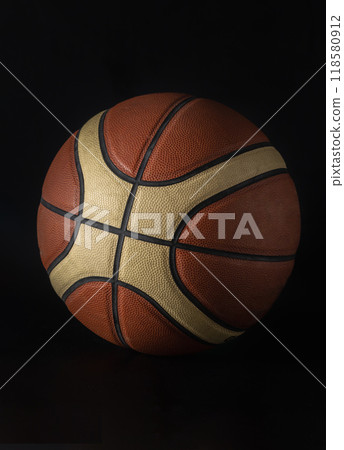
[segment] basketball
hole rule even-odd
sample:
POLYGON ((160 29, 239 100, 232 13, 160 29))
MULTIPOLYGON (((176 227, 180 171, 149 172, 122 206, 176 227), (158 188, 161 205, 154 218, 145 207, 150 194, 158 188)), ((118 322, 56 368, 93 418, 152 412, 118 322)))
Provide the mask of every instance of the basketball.
POLYGON ((211 100, 177 93, 161 93, 144 95, 130 99, 94 116, 64 143, 51 164, 44 181, 37 222, 38 241, 41 259, 55 291, 75 317, 97 335, 118 346, 153 355, 169 355, 199 352, 237 337, 257 322, 266 314, 280 294, 292 271, 300 235, 300 214, 297 193, 282 157, 262 131, 241 115, 227 106, 211 100))

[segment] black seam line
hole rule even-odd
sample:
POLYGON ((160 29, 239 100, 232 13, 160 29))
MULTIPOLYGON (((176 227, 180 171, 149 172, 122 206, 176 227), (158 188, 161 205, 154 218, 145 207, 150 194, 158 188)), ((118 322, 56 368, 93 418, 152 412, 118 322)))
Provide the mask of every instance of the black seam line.
POLYGON ((67 298, 79 287, 89 282, 95 282, 93 281, 100 282, 107 282, 111 283, 111 279, 105 277, 95 276, 91 276, 89 277, 85 277, 81 279, 80 279, 73 284, 63 293, 62 298, 63 301, 66 302, 67 298))
MULTIPOLYGON (((236 259, 272 262, 281 262, 295 259, 296 254, 290 255, 264 255, 240 253, 193 245, 180 242, 174 242, 152 236, 139 233, 133 233, 132 231, 126 230, 124 236, 137 240, 148 242, 169 247, 174 246, 180 249, 226 257, 236 259)), ((121 229, 113 226, 85 218, 79 219, 79 216, 74 215, 69 218, 72 220, 79 220, 83 224, 118 235, 122 233, 121 229)), ((63 216, 68 212, 55 207, 41 198, 41 203, 48 209, 62 216, 63 216)))
MULTIPOLYGON (((59 208, 52 204, 48 202, 42 197, 41 198, 40 202, 43 206, 59 215, 64 216, 67 214, 68 214, 68 212, 64 210, 59 208)), ((73 214, 69 216, 68 217, 72 220, 73 220, 79 215, 73 214)))
POLYGON ((174 247, 178 248, 182 250, 191 251, 202 253, 211 254, 215 256, 221 256, 230 258, 235 259, 269 262, 280 262, 287 261, 295 259, 296 254, 288 255, 265 255, 242 253, 238 252, 234 252, 189 244, 181 242, 175 242, 139 233, 135 234, 130 231, 126 231, 124 235, 133 239, 170 247, 174 247))
POLYGON ((197 168, 178 177, 172 179, 159 181, 151 181, 141 180, 139 184, 145 186, 163 186, 175 184, 186 180, 220 163, 230 159, 231 155, 236 155, 232 158, 234 159, 240 156, 244 153, 254 150, 267 147, 273 147, 270 142, 260 142, 262 143, 253 144, 247 147, 243 147, 240 151, 236 150, 232 151, 198 167, 197 168))
MULTIPOLYGON (((128 237, 134 239, 166 246, 174 246, 181 249, 231 258, 236 259, 271 262, 278 262, 289 261, 295 259, 296 254, 288 255, 267 255, 249 254, 237 252, 233 252, 205 247, 188 244, 178 241, 181 233, 187 224, 187 220, 183 220, 177 228, 173 241, 163 239, 139 233, 134 233, 129 230, 123 231, 119 228, 98 222, 85 218, 80 218, 75 215, 70 217, 71 220, 79 220, 85 224, 98 229, 105 230, 111 233, 128 237)), ((214 202, 238 190, 264 179, 269 178, 282 173, 287 173, 287 169, 276 169, 255 177, 223 191, 207 199, 192 210, 187 214, 190 218, 205 206, 214 202)), ((41 198, 41 203, 47 208, 59 214, 64 216, 67 212, 58 208, 41 198)))
POLYGON ((214 322, 226 329, 239 332, 243 331, 245 330, 232 326, 220 319, 215 315, 198 300, 186 287, 182 281, 178 273, 176 265, 176 246, 171 246, 169 254, 169 263, 172 276, 176 284, 180 290, 203 314, 209 318, 214 322))
POLYGON ((105 231, 107 231, 113 234, 120 234, 122 229, 101 222, 95 221, 91 218, 82 217, 80 214, 71 214, 64 210, 58 208, 45 200, 45 199, 41 198, 41 204, 48 209, 64 217, 68 213, 68 219, 73 220, 92 227, 105 231))
MULTIPOLYGON (((231 330, 242 331, 224 322, 207 309, 203 305, 187 288, 182 281, 179 275, 176 264, 176 247, 181 248, 181 243, 177 243, 179 238, 186 225, 188 220, 181 221, 176 230, 174 237, 172 241, 174 245, 171 246, 169 255, 170 269, 175 282, 183 294, 200 310, 207 316, 215 322, 222 326, 231 330)), ((261 174, 218 193, 200 203, 187 214, 190 219, 199 211, 206 206, 215 202, 238 190, 255 183, 258 181, 275 176, 282 173, 287 173, 286 169, 275 169, 261 174)), ((234 253, 229 256, 235 258, 265 261, 276 262, 276 256, 271 256, 251 255, 234 253)), ((285 256, 278 256, 277 261, 285 260, 294 259, 294 256, 289 255, 285 256)), ((182 248, 185 250, 196 250, 185 243, 182 248)), ((216 252, 216 254, 221 256, 222 253, 216 252)))
MULTIPOLYGON (((83 211, 84 193, 84 179, 78 153, 78 145, 80 130, 75 137, 74 142, 74 157, 78 176, 79 182, 80 195, 79 202, 79 215, 81 215, 83 211)), ((73 234, 69 242, 65 248, 55 259, 49 266, 47 269, 47 273, 50 274, 53 269, 67 256, 73 245, 76 239, 80 226, 80 221, 76 221, 76 223, 73 234)), ((58 207, 57 210, 62 211, 58 207)))
POLYGON ((148 302, 156 309, 172 324, 178 329, 188 336, 197 341, 209 346, 210 345, 214 345, 202 339, 195 335, 187 329, 185 328, 176 320, 165 311, 163 307, 147 294, 134 286, 124 282, 118 280, 117 284, 130 290, 138 294, 148 302))
POLYGON ((187 217, 181 221, 176 230, 172 242, 176 244, 178 240, 188 221, 198 212, 205 207, 225 197, 230 194, 268 178, 271 178, 278 175, 288 173, 286 168, 278 168, 255 176, 236 185, 228 188, 206 199, 198 204, 187 213, 187 217))
POLYGON ((194 99, 194 97, 190 97, 178 103, 166 116, 150 143, 143 158, 137 173, 136 178, 129 195, 123 215, 121 226, 121 233, 119 236, 114 261, 113 274, 114 272, 113 295, 113 313, 115 328, 119 338, 123 344, 127 346, 120 329, 117 304, 117 291, 116 287, 118 280, 118 273, 120 265, 120 261, 123 245, 125 234, 127 227, 134 200, 139 184, 139 182, 142 176, 151 154, 158 140, 170 121, 181 108, 194 99))
MULTIPOLYGON (((139 171, 136 177, 132 177, 126 174, 119 169, 112 161, 109 156, 105 140, 104 128, 104 124, 106 116, 109 110, 105 110, 102 115, 99 122, 98 131, 100 147, 103 158, 110 170, 114 172, 117 176, 126 181, 133 184, 146 184, 141 179, 142 173, 140 176, 139 171)), ((142 160, 140 167, 144 164, 143 169, 145 168, 147 162, 151 152, 155 145, 154 139, 158 140, 162 132, 167 124, 176 112, 186 104, 190 101, 195 99, 194 97, 190 97, 178 103, 176 107, 169 113, 173 113, 170 118, 166 117, 165 120, 168 119, 164 127, 164 123, 163 122, 150 144, 151 149, 150 153, 148 148, 144 157, 148 157, 145 164, 142 160), (159 135, 160 129, 161 131, 159 135)), ((160 185, 158 181, 156 185, 160 185)))
POLYGON ((251 254, 235 252, 226 251, 187 244, 181 243, 177 243, 170 246, 172 247, 187 251, 209 254, 216 256, 222 256, 231 259, 250 260, 254 261, 269 262, 282 262, 287 261, 294 260, 296 255, 295 254, 289 255, 267 255, 251 254))
MULTIPOLYGON (((271 142, 267 141, 253 144, 244 147, 240 149, 240 153, 237 149, 223 155, 188 172, 183 175, 169 180, 153 181, 139 180, 138 184, 145 186, 162 186, 175 184, 185 180, 203 171, 229 159, 231 156, 235 154, 234 158, 252 150, 272 146, 271 142)), ((115 173, 120 178, 132 184, 137 182, 138 180, 122 172, 110 159, 105 141, 104 128, 104 123, 107 112, 108 113, 108 109, 102 115, 99 122, 98 130, 100 146, 103 158, 109 169, 115 173)))
POLYGON ((109 110, 106 110, 102 115, 99 122, 98 131, 99 140, 101 152, 104 160, 109 169, 114 173, 120 178, 132 184, 135 183, 136 179, 126 174, 119 169, 112 161, 109 156, 105 140, 104 129, 104 123, 106 115, 109 110))

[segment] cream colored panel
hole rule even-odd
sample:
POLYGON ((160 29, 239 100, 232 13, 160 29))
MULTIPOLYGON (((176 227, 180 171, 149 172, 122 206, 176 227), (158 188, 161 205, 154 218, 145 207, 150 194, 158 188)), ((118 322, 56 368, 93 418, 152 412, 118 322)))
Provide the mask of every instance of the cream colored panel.
POLYGON ((126 203, 129 196, 132 185, 121 179, 111 171, 106 164, 103 158, 100 147, 98 133, 99 121, 102 114, 101 112, 87 122, 80 130, 78 147, 79 153, 79 157, 84 179, 84 199, 85 205, 83 215, 85 217, 117 227, 120 227, 126 203))
MULTIPOLYGON (((131 220, 127 229, 153 235, 158 238, 167 239, 172 238, 165 232, 171 229, 171 219, 172 215, 166 216, 167 213, 173 213, 175 218, 174 225, 174 231, 180 222, 179 213, 187 213, 194 207, 208 198, 230 187, 271 170, 286 167, 283 159, 277 150, 272 147, 263 147, 232 158, 220 171, 219 168, 224 164, 223 162, 179 183, 165 186, 139 186, 133 206, 132 213, 136 214, 136 218, 139 228, 131 220), (141 215, 143 213, 161 213, 161 231, 148 231, 149 227, 154 229, 152 220, 149 216, 145 221, 141 215), (210 179, 210 181, 195 195, 196 191, 210 179), (216 173, 215 177, 211 178, 216 173)), ((156 218, 154 224, 158 226, 158 218, 156 218)))
POLYGON ((110 278, 113 274, 113 267, 116 248, 118 239, 117 235, 99 230, 83 224, 81 224, 76 240, 68 254, 50 273, 50 281, 57 294, 61 297, 68 288, 77 281, 82 278, 93 276, 98 276, 110 278))
POLYGON ((125 238, 122 254, 121 263, 122 267, 119 271, 119 279, 122 281, 132 285, 146 293, 162 306, 164 310, 184 327, 195 335, 207 342, 216 344, 224 342, 228 337, 237 336, 243 333, 231 331, 219 325, 205 315, 183 294, 175 283, 172 276, 169 265, 169 247, 137 240, 129 238, 125 238), (132 258, 128 264, 124 263, 132 258))

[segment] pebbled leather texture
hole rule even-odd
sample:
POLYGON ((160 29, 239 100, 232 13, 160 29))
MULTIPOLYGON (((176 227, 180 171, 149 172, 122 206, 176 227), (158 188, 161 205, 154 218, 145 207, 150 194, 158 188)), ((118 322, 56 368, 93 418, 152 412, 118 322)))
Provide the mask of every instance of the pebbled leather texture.
MULTIPOLYGON (((193 245, 200 245, 210 248, 234 252, 261 255, 294 255, 299 245, 300 227, 300 215, 296 190, 293 182, 289 174, 280 174, 257 182, 232 193, 225 197, 197 211, 197 213, 204 214, 197 223, 197 227, 204 237, 204 242, 200 242, 193 233, 189 233, 184 239, 179 238, 179 242, 193 245), (257 239, 252 231, 249 235, 242 235, 240 239, 233 239, 243 216, 247 212, 251 213, 254 220, 264 239, 257 239), (236 218, 225 221, 225 239, 220 239, 218 235, 219 221, 213 219, 209 220, 209 214, 218 214, 220 213, 234 213, 236 218)), ((251 231, 249 223, 246 227, 251 231)))
POLYGON ((50 265, 66 248, 69 243, 69 241, 65 239, 65 227, 68 227, 70 237, 73 233, 75 228, 75 222, 64 218, 40 204, 39 206, 37 218, 37 233, 38 243, 40 250, 40 257, 46 270, 50 265))
POLYGON ((235 337, 242 333, 227 328, 215 322, 194 305, 179 288, 174 279, 170 269, 169 252, 169 247, 139 240, 125 238, 121 263, 122 268, 119 274, 119 280, 134 286, 144 292, 151 297, 174 319, 191 333, 206 342, 213 344, 218 344, 223 342, 230 337, 235 337), (130 264, 124 264, 131 258, 130 264))
POLYGON ((46 175, 42 190, 42 196, 46 201, 63 210, 70 211, 79 205, 80 193, 80 184, 76 167, 74 155, 74 147, 75 139, 72 135, 64 144, 56 155, 46 175))
POLYGON ((233 327, 246 329, 256 322, 255 315, 259 320, 267 313, 285 285, 294 265, 294 261, 267 262, 263 261, 252 261, 199 253, 176 249, 176 267, 182 283, 203 305, 217 317, 233 327), (254 316, 243 307, 240 302, 244 304, 254 316), (201 265, 199 261, 206 266, 210 273, 201 265), (212 274, 216 276, 216 280, 212 274), (192 255, 196 256, 197 260, 192 255))
POLYGON ((43 199, 38 211, 38 238, 42 260, 55 290, 73 314, 80 308, 77 318, 95 333, 115 344, 151 354, 179 354, 199 351, 241 334, 256 321, 221 284, 225 285, 259 319, 267 312, 283 288, 292 270, 300 232, 300 220, 297 194, 282 157, 252 123, 231 109, 210 100, 189 98, 186 94, 166 93, 146 95, 125 101, 89 120, 80 130, 76 146, 72 136, 61 148, 48 171, 43 188, 43 199), (185 240, 180 238, 187 229, 179 214, 187 213, 192 217, 197 211, 205 213, 233 212, 237 214, 236 226, 241 215, 246 212, 252 213, 265 239, 257 240, 249 234, 234 242, 230 234, 223 240, 217 238, 217 221, 202 218, 197 225, 205 239, 197 240, 191 231, 185 240), (132 214, 137 213, 162 213, 162 229, 152 237, 145 222, 139 227, 140 236, 132 235, 132 214), (69 241, 64 240, 65 213, 73 210, 75 215, 69 218, 71 233, 69 241), (248 139, 250 145, 226 163, 223 157, 239 149, 248 139), (167 230, 166 213, 174 214, 172 229, 167 230))
POLYGON ((127 100, 116 105, 107 112, 104 124, 104 137, 109 157, 116 167, 128 176, 135 177, 146 150, 152 138, 163 120, 165 111, 171 108, 183 99, 188 97, 184 94, 172 93, 166 93, 164 94, 153 94, 140 96, 127 100))
MULTIPOLYGON (((193 208, 208 198, 222 191, 245 181, 256 176, 275 169, 285 169, 285 163, 277 150, 272 147, 263 147, 247 153, 240 154, 225 166, 221 163, 209 169, 203 171, 185 180, 178 183, 165 186, 139 186, 135 199, 133 203, 132 213, 161 213, 161 233, 154 234, 156 237, 165 238, 167 225, 166 221, 168 213, 173 213, 176 217, 174 230, 180 221, 180 217, 179 213, 187 213, 193 208), (213 176, 211 183, 207 181, 213 176), (201 187, 206 183, 205 187, 201 187)), ((129 229, 132 230, 132 226, 129 222, 129 229)))
POLYGON ((217 102, 207 99, 199 98, 189 104, 177 115, 170 121, 164 133, 159 140, 149 160, 144 173, 143 180, 156 181, 167 180, 179 177, 213 160, 236 150, 243 145, 251 145, 268 140, 264 133, 260 131, 252 137, 257 130, 256 126, 237 112, 217 102))
POLYGON ((93 228, 87 225, 81 224, 78 234, 77 239, 69 252, 50 273, 50 280, 57 294, 62 297, 67 289, 80 279, 87 277, 92 277, 97 276, 111 278, 113 274, 113 264, 118 236, 114 234, 106 234, 102 240, 97 241, 104 231, 93 228))
POLYGON ((72 314, 75 314, 77 319, 90 329, 93 330, 101 337, 116 345, 122 346, 115 330, 112 312, 112 285, 103 281, 90 281, 76 288, 68 297, 66 301, 66 305, 72 314))
POLYGON ((151 304, 144 298, 135 292, 122 286, 118 286, 118 308, 122 333, 128 345, 137 351, 155 355, 169 355, 193 353, 210 348, 205 344, 197 341, 191 338, 181 331, 166 318, 151 304))
POLYGON ((100 146, 98 133, 100 120, 102 113, 99 113, 88 121, 80 130, 79 138, 78 151, 84 184, 84 198, 85 206, 83 209, 83 217, 104 222, 116 227, 120 227, 124 211, 132 186, 128 183, 114 174, 104 161, 100 146))

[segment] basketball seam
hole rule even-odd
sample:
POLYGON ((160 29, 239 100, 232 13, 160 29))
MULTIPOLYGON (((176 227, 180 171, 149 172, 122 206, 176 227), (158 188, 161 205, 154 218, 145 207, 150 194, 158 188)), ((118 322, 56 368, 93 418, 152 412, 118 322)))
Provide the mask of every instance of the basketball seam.
POLYGON ((55 206, 48 202, 42 197, 40 202, 44 207, 53 212, 61 216, 68 214, 68 219, 70 220, 77 221, 88 226, 119 235, 121 233, 121 229, 117 227, 106 224, 101 222, 95 221, 91 218, 81 217, 80 214, 75 214, 69 215, 69 212, 61 209, 55 206))
POLYGON ((126 174, 117 167, 110 158, 108 153, 107 146, 105 141, 104 128, 105 117, 109 110, 106 110, 102 115, 99 122, 98 132, 101 151, 103 158, 109 169, 115 173, 120 178, 132 184, 136 183, 138 180, 138 185, 147 186, 165 186, 180 183, 178 182, 184 181, 201 172, 227 160, 230 156, 235 154, 234 158, 247 152, 273 145, 268 141, 264 141, 246 146, 232 151, 210 161, 180 176, 171 179, 156 181, 139 180, 126 174))
POLYGON ((180 290, 199 310, 213 321, 223 327, 230 330, 235 331, 243 331, 243 329, 231 326, 227 323, 219 318, 215 315, 207 308, 189 291, 180 278, 179 274, 177 270, 175 258, 176 252, 176 247, 174 246, 170 248, 169 257, 169 263, 172 276, 176 284, 180 290))
POLYGON ((288 173, 287 168, 277 168, 257 175, 237 184, 217 193, 207 198, 199 203, 187 213, 187 217, 179 223, 178 227, 177 227, 172 240, 175 244, 178 240, 180 235, 190 219, 199 211, 205 207, 231 194, 265 179, 275 176, 288 173))
MULTIPOLYGON (((114 162, 110 158, 106 143, 104 129, 106 116, 109 110, 105 110, 101 116, 98 127, 98 135, 101 152, 104 160, 108 167, 112 171, 120 178, 132 184, 134 184, 139 181, 140 185, 142 180, 138 180, 138 174, 137 172, 136 177, 129 176, 116 166, 114 162)), ((143 145, 138 158, 138 162, 146 146, 148 145, 148 148, 151 144, 151 139, 153 140, 155 136, 158 132, 160 127, 159 123, 165 115, 163 113, 156 122, 153 127, 149 135, 146 139, 143 145)), ((187 97, 185 94, 183 97, 176 100, 170 105, 169 104, 168 110, 188 99, 195 99, 192 97, 187 97)), ((139 170, 141 165, 143 161, 141 161, 138 170, 139 170)))
POLYGON ((136 183, 135 182, 135 178, 128 175, 121 171, 113 162, 110 158, 107 150, 106 141, 105 143, 104 125, 105 117, 109 110, 106 110, 102 115, 99 122, 98 130, 98 134, 101 152, 104 160, 109 169, 113 172, 120 178, 132 184, 136 183))
MULTIPOLYGON (((184 295, 200 310, 215 322, 222 326, 234 330, 241 331, 243 330, 237 329, 218 318, 205 307, 189 290, 181 280, 176 264, 176 248, 187 250, 194 251, 193 245, 184 244, 182 248, 180 241, 178 244, 178 239, 188 223, 194 215, 205 207, 214 203, 232 193, 265 179, 282 174, 288 173, 286 168, 280 168, 258 175, 218 193, 206 199, 198 204, 187 213, 187 220, 181 221, 176 230, 172 240, 173 244, 170 249, 169 257, 171 273, 175 282, 184 295)), ((293 260, 296 255, 277 256, 267 255, 269 256, 258 255, 254 258, 250 255, 246 254, 246 258, 239 258, 241 259, 261 261, 279 262, 293 260)), ((212 252, 211 255, 222 256, 221 251, 216 252, 212 252)), ((236 255, 245 255, 240 253, 234 253, 232 258, 236 258, 236 255)), ((209 253, 211 252, 203 251, 203 253, 209 253)))
MULTIPOLYGON (((295 259, 295 255, 274 256, 270 255, 252 255, 206 248, 178 242, 179 236, 188 223, 182 220, 176 229, 173 239, 169 241, 140 234, 137 235, 137 239, 171 247, 169 257, 171 273, 176 284, 185 296, 201 311, 212 320, 227 329, 238 331, 242 330, 229 325, 216 317, 192 294, 182 282, 178 273, 175 261, 176 248, 232 258, 275 262, 295 259)), ((177 104, 166 117, 155 134, 144 156, 140 166, 123 214, 121 228, 114 227, 106 224, 107 231, 119 235, 114 264, 114 279, 111 283, 113 303, 112 307, 113 313, 113 323, 117 334, 123 345, 127 346, 120 329, 117 305, 117 285, 122 283, 118 278, 119 264, 125 237, 132 237, 131 232, 127 230, 127 226, 133 204, 133 199, 150 156, 159 138, 171 119, 184 105, 194 98, 188 98, 177 104)), ((245 187, 267 178, 288 172, 283 168, 266 172, 222 191, 208 198, 189 211, 187 215, 191 219, 196 212, 224 197, 245 187)), ((70 215, 70 219, 77 222, 72 238, 63 252, 53 262, 48 269, 48 274, 67 255, 74 242, 81 223, 104 230, 104 224, 82 217, 82 206, 77 214, 70 215)), ((84 198, 84 180, 78 154, 78 144, 76 139, 74 145, 75 160, 80 183, 80 207, 84 198)), ((76 288, 89 281, 109 281, 103 277, 87 277, 77 281, 65 291, 61 298, 65 301, 76 288)), ((57 214, 64 216, 67 212, 51 204, 42 198, 41 202, 43 206, 57 214)), ((159 304, 159 311, 167 314, 159 304)))
POLYGON ((111 279, 110 281, 109 278, 98 276, 88 276, 90 277, 85 277, 78 280, 74 283, 64 292, 62 296, 62 300, 65 302, 69 296, 70 295, 79 287, 89 282, 107 282, 111 283, 111 279))
MULTIPOLYGON (((103 289, 104 285, 107 283, 111 284, 111 279, 105 277, 99 276, 90 276, 82 278, 77 281, 66 290, 62 296, 62 300, 66 303, 68 298, 75 290, 84 285, 91 282, 101 282, 105 283, 101 287, 96 293, 103 289)), ((118 339, 114 324, 113 317, 111 313, 110 315, 107 307, 106 309, 106 314, 108 318, 110 326, 111 331, 115 340, 118 339)), ((75 318, 77 313, 93 298, 95 294, 89 298, 82 306, 82 307, 78 309, 76 313, 72 313, 75 318)))
MULTIPOLYGON (((124 236, 137 240, 143 241, 165 246, 172 247, 174 246, 183 250, 187 250, 214 255, 215 256, 221 256, 235 259, 259 261, 264 262, 281 262, 295 259, 296 254, 286 255, 265 255, 234 252, 189 244, 178 242, 174 243, 173 241, 166 240, 152 236, 146 235, 139 233, 135 233, 137 237, 133 237, 131 231, 125 229, 124 236)), ((121 235, 121 229, 99 222, 94 222, 86 218, 82 218, 79 222, 95 228, 106 231, 112 234, 121 235)), ((51 211, 59 215, 64 216, 67 212, 55 207, 42 199, 41 204, 51 211)), ((78 216, 71 216, 70 220, 78 220, 78 216)))
POLYGON ((165 311, 163 307, 147 294, 134 286, 122 281, 118 280, 117 284, 134 292, 139 295, 148 302, 164 317, 173 325, 179 330, 188 336, 197 341, 208 346, 215 345, 201 339, 185 328, 176 320, 165 311))
MULTIPOLYGON (((113 303, 113 312, 115 328, 118 335, 123 345, 127 345, 122 335, 119 324, 117 301, 117 290, 116 288, 118 280, 118 273, 120 266, 120 262, 123 246, 125 234, 127 227, 134 200, 139 184, 138 182, 142 176, 151 154, 159 138, 174 115, 185 105, 195 98, 194 97, 190 97, 178 102, 176 106, 170 105, 168 109, 170 110, 153 137, 146 151, 139 168, 125 207, 122 219, 121 228, 121 233, 118 239, 113 268, 114 278, 112 293, 113 303)), ((162 116, 166 114, 166 111, 162 116)))
MULTIPOLYGON (((237 252, 233 252, 178 242, 179 235, 181 234, 188 222, 182 221, 176 230, 172 241, 162 239, 139 233, 135 233, 136 237, 132 237, 132 232, 126 229, 124 232, 119 228, 106 224, 100 222, 92 221, 86 218, 82 218, 80 222, 95 228, 108 231, 110 233, 118 235, 122 234, 126 237, 151 243, 193 251, 231 258, 246 260, 253 260, 271 262, 281 262, 295 259, 295 254, 287 255, 266 255, 252 254, 237 252), (178 232, 179 226, 181 228, 178 232)), ((286 169, 278 169, 265 173, 229 188, 203 201, 194 208, 187 214, 190 219, 199 210, 212 203, 225 197, 258 181, 276 176, 280 174, 287 173, 286 169)), ((42 198, 41 204, 57 214, 64 216, 67 212, 51 204, 42 198)), ((79 215, 74 215, 69 218, 72 220, 78 220, 79 215)))
MULTIPOLYGON (((212 345, 198 337, 191 332, 185 328, 180 324, 163 309, 154 299, 144 292, 134 286, 120 280, 118 280, 117 285, 120 285, 138 294, 147 301, 163 316, 173 325, 185 334, 202 343, 208 345, 212 345)), ((97 276, 91 276, 80 279, 68 288, 62 296, 62 300, 66 302, 69 296, 78 288, 90 282, 107 282, 113 285, 113 281, 105 277, 97 276)))
POLYGON ((204 164, 178 177, 166 180, 156 181, 152 181, 142 180, 139 185, 146 186, 165 186, 179 183, 188 179, 222 162, 224 162, 230 158, 230 156, 235 154, 234 158, 243 154, 247 152, 266 147, 272 146, 270 142, 260 142, 262 143, 253 144, 247 147, 243 147, 240 151, 234 150, 204 164))

